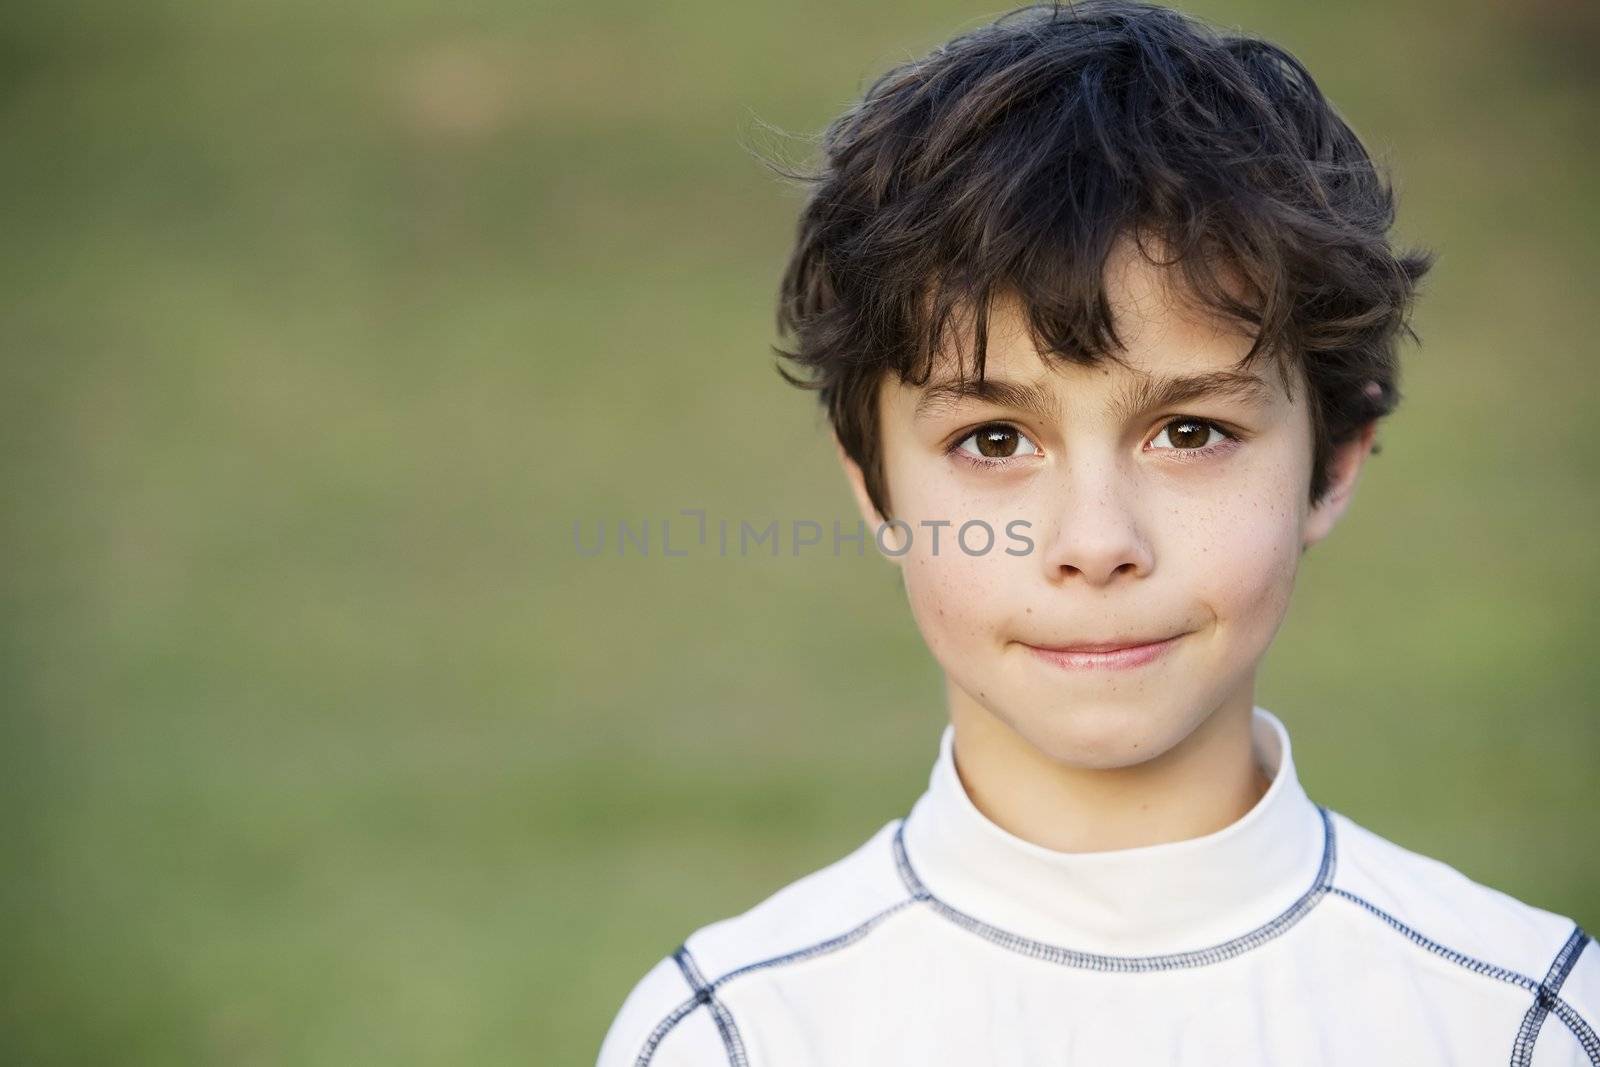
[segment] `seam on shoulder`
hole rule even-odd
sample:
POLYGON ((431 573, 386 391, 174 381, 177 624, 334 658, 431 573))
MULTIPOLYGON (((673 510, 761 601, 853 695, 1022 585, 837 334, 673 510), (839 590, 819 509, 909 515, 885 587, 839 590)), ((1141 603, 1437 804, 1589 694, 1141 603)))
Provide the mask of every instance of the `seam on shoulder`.
MULTIPOLYGON (((1591 1064, 1600 1067, 1600 1038, 1591 1024, 1567 1001, 1552 990, 1549 1010, 1564 1022, 1585 1051, 1591 1064)), ((1579 927, 1573 936, 1581 938, 1579 950, 1573 954, 1573 960, 1566 965, 1569 972, 1582 950, 1582 942, 1589 940, 1588 935, 1579 927)))
POLYGON ((1551 1011, 1559 1017, 1566 1024, 1585 1051, 1592 1065, 1600 1065, 1600 1037, 1581 1015, 1564 999, 1556 997, 1551 1006, 1551 1011))
MULTIPOLYGON (((1532 1062, 1534 1047, 1546 1017, 1551 1013, 1563 982, 1574 967, 1588 940, 1588 935, 1576 924, 1572 932, 1552 962, 1520 1024, 1512 1049, 1510 1067, 1528 1067, 1532 1062)), ((1592 1063, 1596 1062, 1596 1053, 1586 1045, 1592 1063)))
POLYGON ((861 939, 884 920, 909 906, 920 902, 917 897, 909 897, 883 909, 849 930, 835 937, 777 956, 737 967, 706 985, 708 990, 715 990, 733 979, 754 971, 790 964, 839 950, 861 939))
POLYGON ((685 944, 674 952, 673 956, 684 976, 694 990, 697 999, 706 1003, 721 1036, 731 1067, 749 1067, 741 1036, 729 1010, 715 996, 712 986, 706 981, 685 944))
POLYGON ((634 1062, 635 1067, 647 1067, 660 1044, 671 1031, 687 1016, 703 1003, 704 999, 698 994, 693 994, 666 1015, 650 1033, 634 1062))
POLYGON ((748 1067, 747 1055, 739 1030, 726 1006, 714 996, 716 990, 733 979, 752 972, 796 962, 836 951, 860 940, 884 920, 909 906, 921 902, 917 897, 908 897, 882 909, 854 927, 839 935, 790 952, 737 967, 712 981, 707 981, 684 942, 672 955, 693 994, 666 1015, 650 1034, 634 1063, 634 1067, 647 1067, 661 1042, 675 1026, 702 1004, 706 1004, 714 1019, 733 1067, 748 1067))
POLYGON ((1469 971, 1512 984, 1535 993, 1541 985, 1538 981, 1519 972, 1470 956, 1432 940, 1398 918, 1360 895, 1340 887, 1333 887, 1330 891, 1333 895, 1346 899, 1379 919, 1417 945, 1469 971))

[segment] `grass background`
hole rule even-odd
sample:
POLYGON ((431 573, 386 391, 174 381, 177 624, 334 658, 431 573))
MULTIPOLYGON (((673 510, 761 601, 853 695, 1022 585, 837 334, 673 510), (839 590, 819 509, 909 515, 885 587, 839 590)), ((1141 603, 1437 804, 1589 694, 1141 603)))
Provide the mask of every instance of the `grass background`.
MULTIPOLYGON (((813 403, 770 369, 772 299, 800 201, 745 152, 741 140, 805 161, 805 142, 775 143, 756 121, 814 134, 881 70, 1005 9, 944 2, 617 5, 396 0, 344 4, 64 0, 0 13, 4 519, 0 863, 0 1061, 19 1064, 587 1063, 630 985, 685 935, 839 856, 908 807, 924 784, 942 716, 941 691, 889 567, 869 558, 576 558, 571 524, 706 508, 713 518, 854 517, 813 403)), ((1295 50, 1399 180, 1403 237, 1440 251, 1406 356, 1405 399, 1340 531, 1307 561, 1294 608, 1265 666, 1258 699, 1288 721, 1311 794, 1400 843, 1600 930, 1597 499, 1590 425, 1596 383, 1596 9, 1573 0, 1497 5, 1195 3, 1188 10, 1268 36, 1295 50)))

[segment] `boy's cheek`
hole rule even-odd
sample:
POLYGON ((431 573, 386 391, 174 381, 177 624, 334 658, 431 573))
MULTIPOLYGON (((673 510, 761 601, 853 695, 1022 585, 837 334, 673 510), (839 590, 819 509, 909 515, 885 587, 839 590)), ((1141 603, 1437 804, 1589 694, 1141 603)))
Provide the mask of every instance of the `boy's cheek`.
POLYGON ((980 685, 1009 641, 1021 639, 1031 611, 1036 617, 1048 603, 1051 591, 1039 588, 1038 560, 1025 556, 1008 556, 1000 549, 982 557, 946 556, 942 544, 940 556, 909 559, 904 571, 905 587, 913 618, 932 657, 958 681, 980 685))
MULTIPOLYGON (((919 547, 907 556, 904 568, 905 586, 913 616, 936 659, 942 650, 964 647, 995 633, 999 623, 999 612, 1008 598, 1006 591, 1016 577, 1004 574, 1008 567, 993 555, 965 557, 957 546, 940 543, 939 554, 934 556, 930 547, 919 547)), ((1022 560, 1005 556, 997 547, 996 552, 1014 567, 1022 560)))
POLYGON ((1215 624, 1225 628, 1234 639, 1245 641, 1256 654, 1263 654, 1288 610, 1300 558, 1295 527, 1291 524, 1270 523, 1233 529, 1231 538, 1219 549, 1191 558, 1187 584, 1215 624))

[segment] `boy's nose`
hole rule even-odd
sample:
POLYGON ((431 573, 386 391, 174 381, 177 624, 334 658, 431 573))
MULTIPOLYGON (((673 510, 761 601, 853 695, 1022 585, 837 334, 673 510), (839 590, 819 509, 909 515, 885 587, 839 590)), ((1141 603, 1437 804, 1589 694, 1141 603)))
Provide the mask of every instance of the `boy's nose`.
POLYGON ((1041 558, 1047 580, 1054 582, 1077 582, 1098 585, 1145 576, 1153 569, 1153 553, 1137 509, 1137 489, 1126 476, 1111 468, 1098 471, 1080 471, 1064 481, 1052 513, 1053 525, 1041 545, 1041 558))

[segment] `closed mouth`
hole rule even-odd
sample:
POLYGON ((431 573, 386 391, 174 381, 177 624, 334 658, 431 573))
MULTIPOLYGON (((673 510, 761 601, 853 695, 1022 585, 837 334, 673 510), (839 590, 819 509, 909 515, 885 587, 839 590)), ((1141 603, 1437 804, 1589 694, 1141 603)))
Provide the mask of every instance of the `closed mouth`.
POLYGON ((1106 653, 1161 644, 1182 635, 1171 635, 1166 637, 1148 638, 1120 638, 1088 643, 1055 646, 1043 645, 1029 645, 1043 652, 1088 654, 1095 653, 1106 653))

